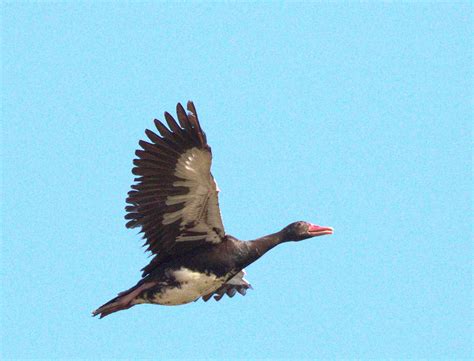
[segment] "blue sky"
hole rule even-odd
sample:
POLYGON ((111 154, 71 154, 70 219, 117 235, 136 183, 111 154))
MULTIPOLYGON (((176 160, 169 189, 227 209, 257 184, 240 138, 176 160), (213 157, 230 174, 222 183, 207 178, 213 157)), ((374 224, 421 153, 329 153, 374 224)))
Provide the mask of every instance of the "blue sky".
POLYGON ((472 358, 472 93, 472 3, 447 4, 301 4, 279 3, 254 4, 86 3, 11 3, 2 4, 2 133, 1 354, 4 359, 31 358, 223 359, 412 358, 472 358), (148 262, 136 232, 124 229, 124 200, 133 178, 131 171, 134 150, 153 120, 191 98, 195 103, 214 155, 213 172, 222 190, 220 200, 226 232, 247 240, 275 231, 298 219, 335 227, 335 235, 279 246, 246 270, 255 290, 242 297, 175 307, 141 305, 99 321, 89 312, 140 279, 139 269, 148 262))

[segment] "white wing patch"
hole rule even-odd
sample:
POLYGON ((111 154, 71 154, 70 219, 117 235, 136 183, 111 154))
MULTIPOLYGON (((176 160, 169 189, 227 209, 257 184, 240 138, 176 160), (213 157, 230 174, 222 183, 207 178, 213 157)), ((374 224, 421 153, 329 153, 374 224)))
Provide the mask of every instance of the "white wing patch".
POLYGON ((173 183, 174 187, 185 187, 189 189, 188 194, 180 195, 168 196, 165 202, 167 206, 179 204, 184 204, 183 209, 173 212, 164 214, 162 224, 167 225, 181 219, 180 225, 184 232, 175 241, 195 241, 203 238, 203 234, 206 234, 206 240, 215 243, 219 243, 223 234, 223 226, 218 204, 217 191, 216 183, 210 173, 211 159, 211 155, 209 151, 196 148, 191 148, 180 156, 176 165, 176 169, 174 175, 182 179, 173 183), (221 234, 216 233, 216 229, 221 234))
POLYGON ((245 269, 242 269, 241 271, 232 278, 224 283, 234 285, 239 285, 250 286, 250 285, 246 279, 244 279, 244 277, 246 273, 245 269))
POLYGON ((243 269, 230 279, 226 281, 223 285, 216 290, 207 294, 201 297, 206 303, 212 296, 218 302, 226 293, 229 297, 233 297, 238 291, 241 295, 245 295, 248 289, 252 289, 251 285, 248 282, 244 277, 246 273, 244 269, 243 269))

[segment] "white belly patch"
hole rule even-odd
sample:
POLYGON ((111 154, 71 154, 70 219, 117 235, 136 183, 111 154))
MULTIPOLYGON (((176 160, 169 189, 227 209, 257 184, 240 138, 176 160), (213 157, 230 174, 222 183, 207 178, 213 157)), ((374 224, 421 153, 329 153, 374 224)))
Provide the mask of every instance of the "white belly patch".
POLYGON ((171 271, 170 276, 174 277, 180 285, 180 287, 173 286, 165 287, 157 294, 153 297, 152 302, 163 305, 179 305, 195 301, 197 299, 202 296, 210 293, 218 289, 224 282, 225 278, 210 274, 206 274, 189 270, 189 269, 183 267, 178 270, 171 271))

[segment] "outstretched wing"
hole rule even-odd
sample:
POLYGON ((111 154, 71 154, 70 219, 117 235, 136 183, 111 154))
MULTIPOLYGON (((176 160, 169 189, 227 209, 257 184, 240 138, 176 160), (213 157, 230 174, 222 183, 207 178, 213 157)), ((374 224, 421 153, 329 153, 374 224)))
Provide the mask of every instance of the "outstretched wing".
POLYGON ((188 114, 180 104, 176 105, 179 125, 167 111, 165 117, 168 128, 161 122, 154 120, 160 136, 147 129, 146 134, 152 142, 140 141, 142 149, 135 151, 138 158, 134 160, 134 167, 132 171, 137 177, 127 200, 127 228, 141 227, 149 251, 155 255, 150 264, 143 269, 143 276, 148 275, 157 264, 171 256, 186 252, 205 244, 217 244, 223 240, 225 234, 218 203, 218 189, 210 171, 212 157, 211 150, 207 143, 206 137, 199 123, 196 111, 192 102, 187 103, 188 114))
POLYGON ((229 297, 233 297, 238 291, 242 296, 246 294, 247 289, 252 289, 252 286, 248 282, 248 281, 243 278, 246 273, 244 269, 236 275, 221 286, 220 288, 213 292, 202 297, 202 299, 206 302, 213 296, 216 301, 219 301, 226 293, 229 297))

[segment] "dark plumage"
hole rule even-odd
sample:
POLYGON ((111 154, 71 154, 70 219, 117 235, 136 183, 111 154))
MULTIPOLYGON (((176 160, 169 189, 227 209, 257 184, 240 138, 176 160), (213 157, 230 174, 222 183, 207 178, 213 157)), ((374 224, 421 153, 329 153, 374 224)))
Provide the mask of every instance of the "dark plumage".
POLYGON ((212 155, 205 134, 200 125, 193 102, 187 102, 187 113, 180 103, 176 106, 177 122, 168 112, 164 114, 167 126, 157 120, 153 121, 159 134, 147 129, 145 132, 151 142, 139 140, 140 149, 136 151, 133 172, 137 177, 127 198, 126 217, 128 228, 141 228, 147 249, 155 256, 143 270, 142 279, 133 287, 125 291, 93 312, 101 318, 111 313, 142 303, 152 303, 166 305, 177 305, 195 301, 201 297, 206 301, 212 297, 219 301, 225 294, 232 298, 237 292, 244 295, 251 286, 243 277, 245 273, 244 268, 275 246, 285 241, 296 241, 332 233, 332 228, 318 226, 305 222, 295 222, 277 232, 249 242, 244 242, 225 234, 218 203, 218 188, 210 172, 212 155))

